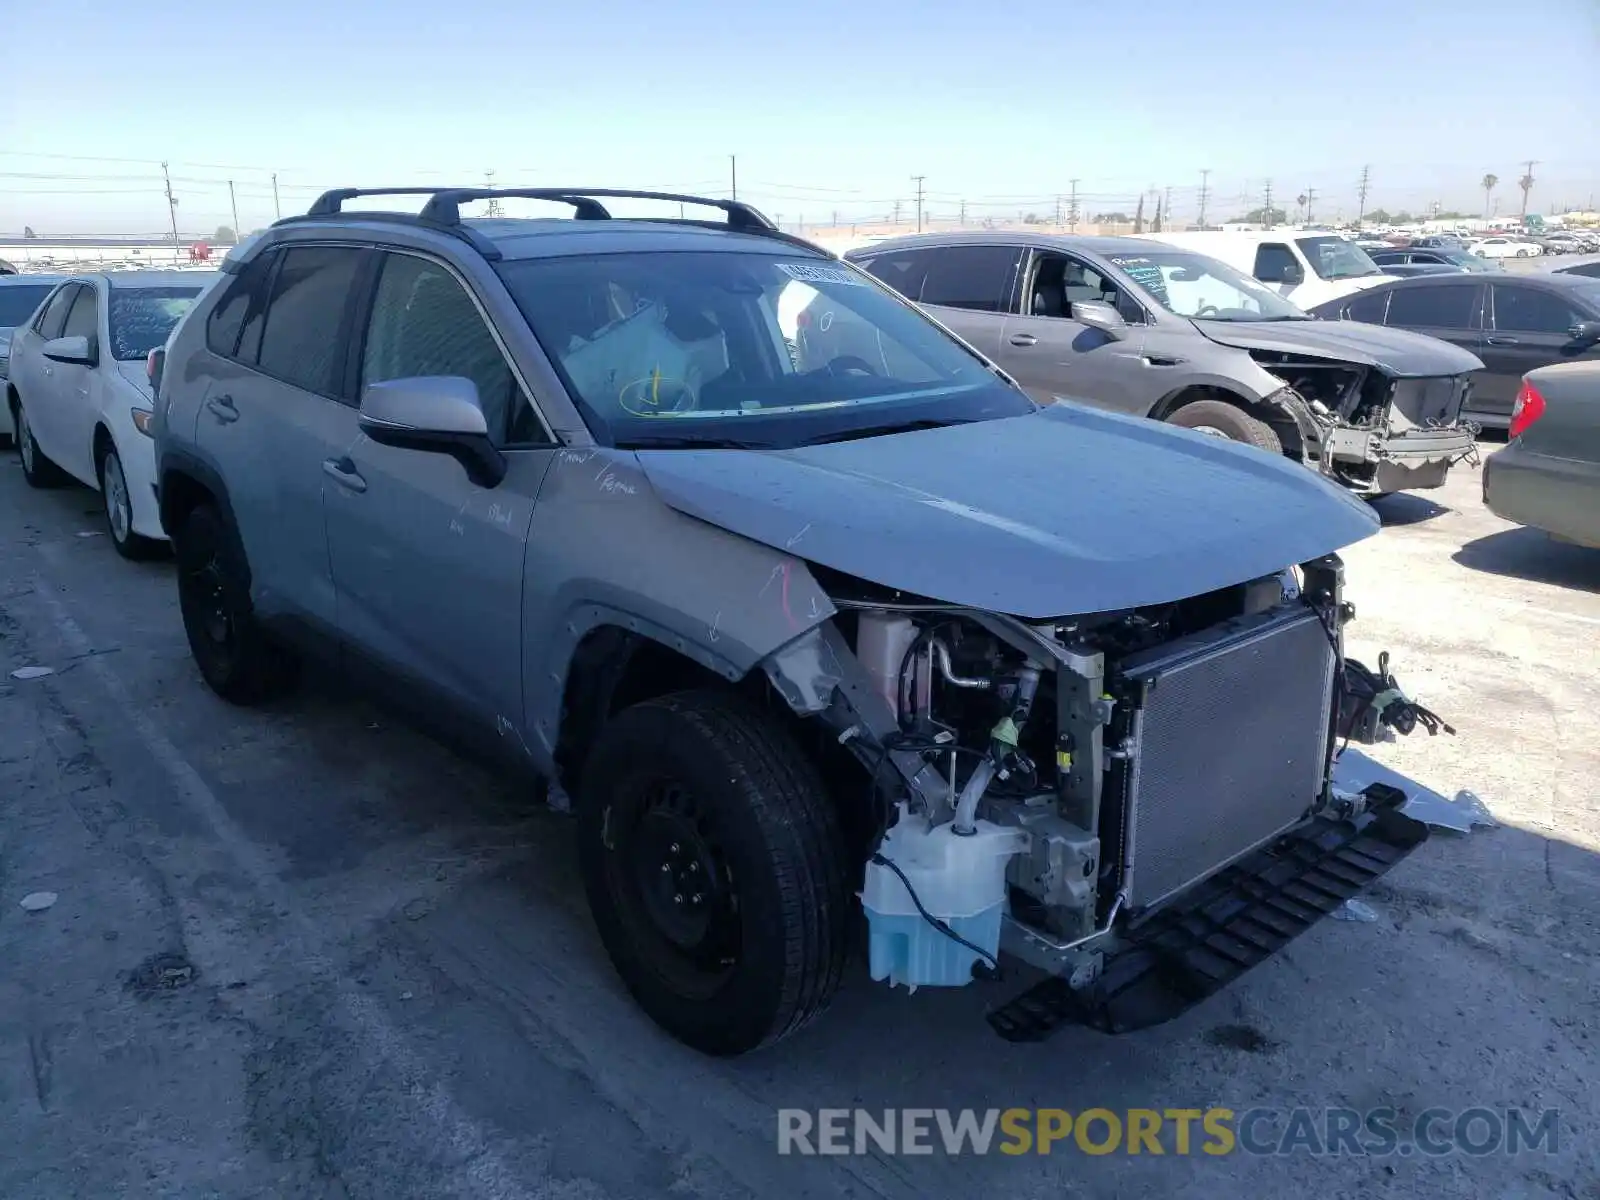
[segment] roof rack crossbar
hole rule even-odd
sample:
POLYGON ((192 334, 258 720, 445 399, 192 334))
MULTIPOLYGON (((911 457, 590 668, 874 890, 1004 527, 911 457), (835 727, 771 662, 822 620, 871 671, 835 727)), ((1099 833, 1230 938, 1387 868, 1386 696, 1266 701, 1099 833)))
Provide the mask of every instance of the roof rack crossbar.
POLYGON ((341 213, 344 201, 365 196, 416 195, 431 196, 446 189, 435 186, 407 186, 403 187, 369 188, 344 188, 325 191, 313 202, 304 215, 311 216, 325 216, 341 213))

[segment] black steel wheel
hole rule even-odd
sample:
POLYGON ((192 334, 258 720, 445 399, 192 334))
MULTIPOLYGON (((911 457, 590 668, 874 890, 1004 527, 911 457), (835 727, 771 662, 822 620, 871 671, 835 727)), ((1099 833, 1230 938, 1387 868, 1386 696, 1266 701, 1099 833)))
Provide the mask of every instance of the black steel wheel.
POLYGON ((734 1056, 770 1044, 797 1030, 827 1006, 841 975, 851 909, 845 878, 843 841, 819 775, 784 728, 737 694, 700 690, 663 697, 624 710, 601 732, 584 771, 579 814, 580 854, 586 888, 603 942, 626 987, 649 1016, 674 1036, 705 1053, 734 1056))
POLYGON ((256 623, 242 569, 231 550, 232 540, 217 510, 207 503, 196 507, 183 521, 174 539, 181 615, 191 651, 205 681, 222 698, 239 705, 257 705, 279 696, 293 685, 296 665, 290 653, 270 641, 256 623))

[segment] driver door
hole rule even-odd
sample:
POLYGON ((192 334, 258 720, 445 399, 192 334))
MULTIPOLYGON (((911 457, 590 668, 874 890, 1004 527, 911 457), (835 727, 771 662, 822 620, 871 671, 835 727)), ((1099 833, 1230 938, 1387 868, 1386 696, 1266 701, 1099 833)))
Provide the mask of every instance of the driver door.
POLYGON ((1153 379, 1143 360, 1147 316, 1141 304, 1099 268, 1075 256, 1056 251, 1034 251, 1026 265, 1018 313, 1007 316, 1001 333, 997 359, 1000 366, 1023 386, 1036 401, 1049 404, 1058 396, 1140 416, 1146 415, 1161 393, 1161 383, 1153 379), (1120 340, 1072 318, 1072 304, 1086 300, 1111 303, 1129 324, 1120 340))
POLYGON ((472 482, 462 465, 446 454, 382 445, 360 435, 344 455, 324 463, 324 506, 340 633, 349 652, 436 699, 480 730, 522 729, 522 601, 524 556, 538 490, 557 450, 530 406, 524 388, 472 295, 447 265, 412 253, 384 253, 362 353, 360 385, 421 376, 462 376, 476 383, 494 441, 507 455, 508 475, 493 489, 472 482))

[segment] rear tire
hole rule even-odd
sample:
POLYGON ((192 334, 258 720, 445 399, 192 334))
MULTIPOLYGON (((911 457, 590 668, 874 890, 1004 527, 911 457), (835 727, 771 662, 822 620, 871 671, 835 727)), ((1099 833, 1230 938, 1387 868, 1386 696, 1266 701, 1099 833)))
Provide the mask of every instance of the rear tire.
POLYGON ((116 551, 125 559, 139 561, 154 557, 162 548, 160 543, 133 532, 131 497, 118 453, 114 446, 107 445, 98 458, 97 469, 109 536, 116 551))
POLYGON ((254 617, 243 565, 234 549, 235 542, 215 506, 203 503, 192 510, 174 534, 181 616, 193 656, 207 685, 223 699, 240 706, 260 705, 289 691, 296 679, 298 665, 291 654, 268 638, 254 617))
POLYGON ((1227 402, 1215 400, 1201 400, 1184 405, 1167 417, 1168 423, 1222 437, 1255 447, 1271 454, 1281 456, 1284 451, 1280 437, 1269 425, 1227 402))
POLYGON ((588 897, 604 946, 630 994, 652 1019, 674 1037, 707 1054, 732 1057, 773 1043, 799 1029, 825 1008, 840 982, 853 909, 846 884, 844 843, 821 776, 782 726, 737 695, 710 690, 679 693, 626 708, 601 731, 583 772, 578 831, 580 860, 588 897))
POLYGON ((66 480, 66 474, 38 447, 27 419, 26 411, 19 399, 14 410, 13 419, 16 431, 16 444, 25 479, 30 486, 39 489, 49 489, 61 486, 66 480))

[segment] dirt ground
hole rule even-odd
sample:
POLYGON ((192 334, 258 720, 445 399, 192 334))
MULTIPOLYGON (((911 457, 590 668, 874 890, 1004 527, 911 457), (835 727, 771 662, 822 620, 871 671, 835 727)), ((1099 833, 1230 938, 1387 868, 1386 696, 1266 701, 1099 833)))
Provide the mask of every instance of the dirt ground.
POLYGON ((1600 557, 1500 523, 1480 506, 1478 471, 1461 468, 1440 493, 1382 501, 1386 530, 1348 553, 1353 651, 1370 663, 1386 648, 1403 685, 1460 730, 1377 748, 1377 756, 1447 793, 1470 785, 1505 823, 1497 830, 1433 838, 1368 896, 1376 922, 1325 922, 1226 992, 1167 1026, 1117 1039, 1074 1028, 1035 1048, 999 1042, 982 1019, 993 988, 889 993, 856 967, 826 1020, 773 1051, 732 1063, 705 1060, 666 1039, 629 1003, 598 945, 575 877, 569 823, 368 705, 317 684, 273 712, 234 711, 199 683, 179 625, 170 563, 125 564, 99 534, 97 497, 81 489, 30 492, 10 454, 0 466, 0 1142, 0 1195, 13 1200, 71 1197, 619 1197, 1089 1198, 1234 1196, 1580 1198, 1600 1197, 1594 1118, 1600 1070, 1600 557), (1431 1106, 1560 1108, 1560 1148, 1516 1157, 1086 1156, 778 1157, 776 1112, 780 1107, 1201 1107, 1394 1106, 1403 1125, 1431 1106), (48 889, 60 898, 45 912, 24 912, 23 896, 48 889))

